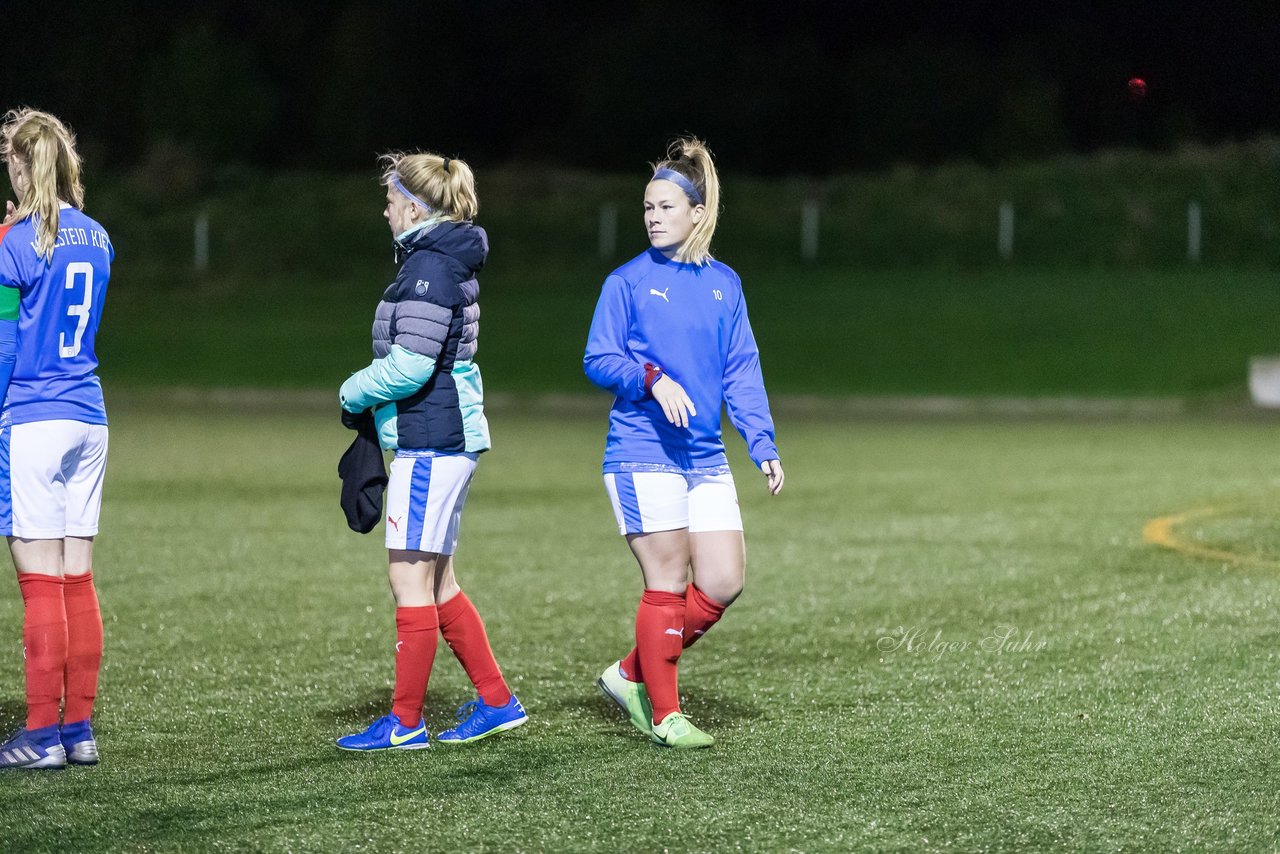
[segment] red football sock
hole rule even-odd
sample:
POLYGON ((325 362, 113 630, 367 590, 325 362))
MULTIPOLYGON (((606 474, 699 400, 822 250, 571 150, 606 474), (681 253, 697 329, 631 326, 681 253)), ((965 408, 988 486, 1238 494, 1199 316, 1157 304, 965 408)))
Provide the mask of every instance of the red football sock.
POLYGON ((66 614, 63 596, 64 583, 62 577, 33 573, 18 573, 18 580, 24 603, 24 619, 23 634, 28 714, 26 726, 29 730, 58 724, 63 693, 68 639, 66 614))
MULTIPOLYGON (((686 588, 685 603, 685 624, 683 648, 687 648, 695 642, 720 619, 727 607, 706 596, 701 590, 691 584, 686 588)), ((621 670, 623 676, 633 682, 644 682, 643 673, 636 648, 634 647, 621 661, 621 670)))
POLYGON ((438 606, 440 630, 446 642, 452 650, 475 687, 482 701, 488 706, 504 706, 510 701, 511 693, 492 652, 483 621, 464 591, 459 593, 438 606))
POLYGON ((680 594, 645 589, 638 609, 636 623, 637 656, 644 676, 644 681, 652 706, 654 722, 659 723, 670 713, 679 710, 677 665, 683 646, 682 637, 685 625, 685 597, 680 594))
POLYGON ((437 646, 437 635, 439 624, 436 605, 396 608, 397 639, 396 650, 396 672, 392 711, 404 727, 418 727, 437 646))
POLYGON ((632 682, 641 683, 644 681, 643 672, 640 664, 638 652, 638 647, 633 646, 632 650, 620 661, 620 669, 622 676, 632 682))
POLYGON ((81 575, 67 575, 64 579, 63 595, 67 622, 67 654, 65 672, 65 706, 63 718, 65 723, 73 723, 89 719, 92 715, 103 651, 103 625, 91 570, 81 575))
POLYGON ((686 606, 685 629, 683 645, 685 649, 692 645, 715 624, 719 621, 727 607, 710 598, 691 583, 686 590, 686 606))

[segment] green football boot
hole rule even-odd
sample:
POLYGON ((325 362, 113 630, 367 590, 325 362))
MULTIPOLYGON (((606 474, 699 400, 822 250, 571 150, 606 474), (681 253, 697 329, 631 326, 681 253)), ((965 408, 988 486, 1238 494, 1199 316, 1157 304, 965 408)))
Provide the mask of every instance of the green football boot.
POLYGON ((711 747, 714 743, 714 738, 696 727, 683 713, 677 711, 669 714, 659 723, 652 726, 651 735, 654 742, 660 745, 676 749, 695 749, 711 747))
POLYGON ((597 685, 606 696, 618 704, 627 715, 631 723, 646 736, 652 736, 652 726, 651 722, 652 708, 644 685, 627 679, 621 674, 619 661, 608 666, 597 681, 597 685))

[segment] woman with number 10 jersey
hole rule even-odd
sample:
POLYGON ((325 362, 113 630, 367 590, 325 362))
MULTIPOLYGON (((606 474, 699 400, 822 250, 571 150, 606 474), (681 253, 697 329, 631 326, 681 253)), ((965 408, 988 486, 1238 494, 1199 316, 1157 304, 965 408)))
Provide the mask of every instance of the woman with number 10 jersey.
POLYGON ((114 250, 104 228, 82 212, 84 194, 74 136, 58 118, 26 107, 5 114, 0 140, 16 205, 9 201, 0 233, 0 509, 0 531, 8 540, 24 604, 23 634, 27 708, 26 725, 0 747, 0 768, 55 769, 68 764, 96 765, 98 751, 91 724, 103 643, 102 622, 91 570, 94 539, 98 529, 108 430, 94 347, 114 250))
POLYGON ((677 139, 656 166, 644 190, 644 221, 651 247, 607 276, 594 316, 584 357, 585 374, 597 385, 615 394, 602 472, 618 525, 640 567, 644 585, 635 623, 635 647, 601 674, 597 685, 626 712, 633 725, 658 745, 681 749, 710 747, 715 741, 680 710, 677 667, 683 652, 713 627, 744 588, 745 552, 742 518, 720 431, 723 407, 741 434, 772 495, 780 493, 784 480, 759 359, 738 274, 709 254, 719 212, 720 184, 711 153, 701 140, 677 139))

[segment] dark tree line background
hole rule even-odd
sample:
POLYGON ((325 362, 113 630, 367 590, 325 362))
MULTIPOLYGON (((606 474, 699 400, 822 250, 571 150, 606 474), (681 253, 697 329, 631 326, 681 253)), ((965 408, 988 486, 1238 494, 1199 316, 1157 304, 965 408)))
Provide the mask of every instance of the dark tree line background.
POLYGON ((672 135, 691 131, 710 139, 724 166, 763 174, 825 173, 961 159, 991 162, 1124 145, 1154 148, 1280 133, 1280 4, 1274 1, 1022 3, 979 0, 872 2, 555 2, 484 0, 360 2, 346 0, 166 3, 125 0, 118 2, 0 3, 5 42, 0 103, 48 108, 69 120, 98 164, 123 168, 174 154, 208 164, 241 163, 272 168, 369 168, 373 154, 393 148, 429 148, 488 162, 516 162, 615 170, 654 158, 672 135), (1132 75, 1148 80, 1148 97, 1134 101, 1124 85, 1132 75))

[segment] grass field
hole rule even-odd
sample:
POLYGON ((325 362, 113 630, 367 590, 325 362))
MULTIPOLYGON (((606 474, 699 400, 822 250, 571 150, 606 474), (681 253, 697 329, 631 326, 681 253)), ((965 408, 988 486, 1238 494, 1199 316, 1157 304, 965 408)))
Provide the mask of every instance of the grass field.
MULTIPOLYGON (((646 745, 595 692, 594 676, 625 649, 639 583, 598 481, 603 415, 578 418, 492 412, 496 450, 483 459, 465 518, 459 576, 486 618, 497 654, 533 720, 519 731, 471 747, 383 757, 341 754, 331 741, 385 711, 389 702, 393 629, 379 537, 347 532, 337 505, 336 460, 348 438, 328 408, 301 406, 290 416, 266 408, 183 404, 159 393, 113 397, 112 454, 97 563, 108 647, 97 722, 104 761, 98 768, 0 778, 0 847, 7 851, 148 850, 1274 850, 1280 841, 1280 730, 1276 716, 1280 532, 1275 523, 1275 422, 1186 418, 1149 421, 838 420, 778 414, 788 488, 772 500, 739 452, 733 453, 751 549, 747 593, 683 662, 684 708, 720 740, 711 751, 682 755, 646 745), (1256 558, 1202 560, 1142 542, 1149 520, 1205 507, 1216 511, 1177 528, 1181 539, 1256 558)), ((0 664, 0 724, 18 725, 22 712, 19 597, 12 579, 0 583, 0 627, 9 640, 0 664)), ((469 695, 465 676, 442 644, 428 702, 428 723, 440 730, 469 695)))
MULTIPOLYGON (((1280 142, 1265 140, 1161 154, 1109 152, 987 169, 969 164, 814 179, 725 176, 725 208, 713 251, 741 274, 773 394, 1243 397, 1246 361, 1254 355, 1280 352, 1278 266, 1280 142), (820 251, 816 263, 799 257, 801 208, 814 199, 822 202, 820 251), (1003 200, 1017 205, 1016 250, 1006 263, 996 253, 996 209, 1003 200), (1203 264, 1186 261, 1186 205, 1193 200, 1203 205, 1203 264)), ((369 356, 368 332, 375 302, 395 272, 375 173, 262 173, 231 167, 187 173, 157 163, 153 169, 93 178, 89 210, 109 227, 117 252, 99 351, 108 384, 333 388, 369 356), (193 271, 193 223, 202 215, 210 222, 210 269, 193 271)), ((489 231, 492 251, 482 275, 481 363, 492 394, 585 393, 579 361, 601 282, 610 270, 645 248, 638 196, 644 171, 607 175, 562 170, 482 164, 480 224, 489 231), (601 206, 617 210, 617 242, 609 257, 598 257, 601 206)))
MULTIPOLYGON (((1249 356, 1280 352, 1280 292, 1275 273, 1213 269, 1146 271, 1087 270, 895 271, 777 268, 742 272, 768 385, 773 394, 904 395, 1234 396, 1243 400, 1249 356)), ((308 279, 277 275, 208 280, 201 286, 141 282, 123 273, 112 281, 99 349, 107 385, 247 386, 333 389, 370 359, 369 334, 375 304, 395 270, 388 260, 359 270, 308 279)), ((481 363, 488 393, 500 395, 590 391, 580 365, 588 328, 607 265, 516 266, 499 257, 482 275, 481 363)))

